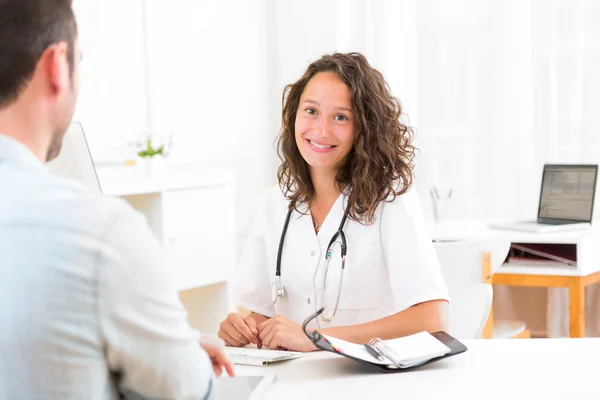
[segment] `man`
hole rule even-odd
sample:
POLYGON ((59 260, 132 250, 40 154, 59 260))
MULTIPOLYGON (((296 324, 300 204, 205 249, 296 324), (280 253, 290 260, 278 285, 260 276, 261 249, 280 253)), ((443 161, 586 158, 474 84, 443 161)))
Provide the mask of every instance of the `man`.
POLYGON ((95 196, 76 184, 49 175, 43 164, 59 154, 63 135, 70 122, 77 96, 79 51, 77 41, 77 29, 70 0, 0 0, 0 399, 117 399, 122 395, 134 399, 198 399, 211 397, 215 373, 220 374, 223 365, 231 375, 233 369, 217 346, 199 343, 198 334, 187 324, 187 315, 169 278, 158 243, 150 232, 143 218, 123 201, 95 196))

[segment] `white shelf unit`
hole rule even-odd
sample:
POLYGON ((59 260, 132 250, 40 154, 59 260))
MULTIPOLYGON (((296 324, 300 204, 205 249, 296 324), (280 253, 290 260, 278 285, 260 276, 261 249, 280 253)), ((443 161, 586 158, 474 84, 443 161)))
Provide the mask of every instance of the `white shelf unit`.
POLYGON ((228 291, 228 283, 234 270, 234 247, 233 213, 234 207, 233 176, 230 171, 217 171, 206 169, 190 169, 170 170, 150 178, 137 167, 100 167, 97 172, 104 195, 121 197, 146 216, 149 225, 164 249, 165 261, 174 278, 181 293, 181 298, 188 311, 190 323, 195 327, 205 332, 216 332, 220 322, 231 309, 228 291))
POLYGON ((543 234, 535 233, 513 232, 508 235, 511 243, 523 243, 538 244, 536 243, 569 245, 575 247, 576 251, 577 261, 576 265, 559 264, 553 263, 535 265, 514 263, 504 263, 497 273, 517 274, 521 274, 577 276, 585 276, 600 270, 600 256, 599 252, 600 246, 600 228, 592 226, 592 228, 576 231, 571 231, 560 233, 545 233, 543 234))

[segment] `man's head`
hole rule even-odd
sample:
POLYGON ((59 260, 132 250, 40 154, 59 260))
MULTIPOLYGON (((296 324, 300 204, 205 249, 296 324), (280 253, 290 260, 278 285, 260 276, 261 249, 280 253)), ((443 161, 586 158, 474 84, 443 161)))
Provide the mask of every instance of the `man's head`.
POLYGON ((27 145, 43 161, 48 161, 58 155, 64 134, 70 122, 75 106, 78 88, 78 69, 79 51, 77 41, 77 27, 70 0, 0 0, 0 132, 13 137, 27 145))

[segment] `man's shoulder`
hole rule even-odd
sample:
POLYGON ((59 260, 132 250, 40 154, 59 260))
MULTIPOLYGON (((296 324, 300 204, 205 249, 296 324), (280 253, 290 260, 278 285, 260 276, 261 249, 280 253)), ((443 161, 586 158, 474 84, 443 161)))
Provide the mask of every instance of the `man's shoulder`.
POLYGON ((78 193, 70 199, 65 199, 64 206, 59 202, 52 208, 59 208, 66 206, 72 206, 72 212, 84 220, 96 225, 100 228, 119 223, 133 224, 138 223, 142 224, 146 222, 144 214, 132 207, 130 203, 118 197, 106 196, 92 192, 85 188, 79 187, 78 193))
MULTIPOLYGON (((120 217, 121 218, 138 218, 142 214, 137 211, 125 200, 117 197, 107 196, 97 193, 86 187, 76 182, 67 179, 54 177, 52 181, 50 181, 53 188, 50 192, 58 193, 62 192, 65 194, 64 201, 76 203, 81 207, 93 211, 98 215, 110 218, 120 217)), ((60 196, 53 196, 53 200, 59 202, 62 200, 60 196)))
POLYGON ((29 176, 17 183, 13 183, 6 196, 0 202, 0 221, 6 222, 10 221, 15 224, 26 222, 40 229, 47 227, 58 227, 74 231, 86 232, 95 236, 105 230, 107 225, 115 221, 123 220, 131 222, 144 222, 144 216, 123 199, 104 196, 94 192, 74 181, 50 175, 29 176))

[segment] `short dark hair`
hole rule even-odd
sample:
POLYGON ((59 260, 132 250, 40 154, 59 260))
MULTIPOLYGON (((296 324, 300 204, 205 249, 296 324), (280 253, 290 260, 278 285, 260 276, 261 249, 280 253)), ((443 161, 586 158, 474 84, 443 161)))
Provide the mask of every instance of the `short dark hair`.
POLYGON ((0 0, 0 108, 5 107, 17 99, 27 82, 31 79, 38 61, 44 52, 50 45, 62 41, 68 42, 67 58, 72 73, 75 55, 74 43, 77 36, 77 27, 72 7, 72 0, 0 0))
POLYGON ((359 53, 335 53, 330 55, 326 55, 310 64, 303 76, 296 82, 286 86, 283 93, 282 126, 277 141, 279 155, 282 161, 278 170, 278 182, 285 196, 290 202, 290 206, 300 212, 299 205, 310 204, 315 194, 308 167, 299 151, 295 138, 295 120, 302 93, 310 80, 317 74, 323 72, 333 72, 350 88, 356 132, 353 147, 344 166, 337 172, 336 183, 341 191, 345 185, 351 186, 352 190, 348 200, 349 204, 349 218, 366 224, 373 223, 378 205, 383 201, 391 201, 409 190, 413 181, 414 156, 416 149, 411 143, 413 129, 400 121, 402 111, 401 102, 390 93, 390 89, 381 73, 370 65, 365 56, 359 53))

